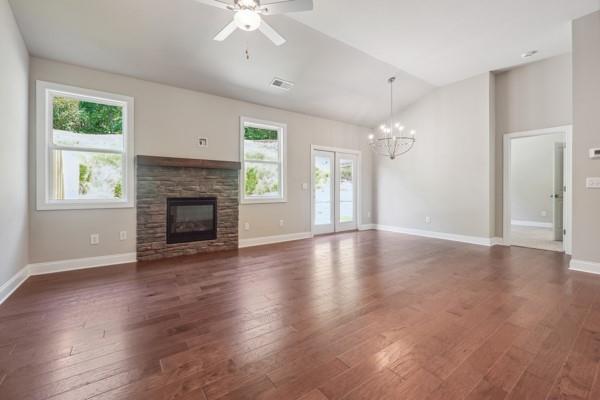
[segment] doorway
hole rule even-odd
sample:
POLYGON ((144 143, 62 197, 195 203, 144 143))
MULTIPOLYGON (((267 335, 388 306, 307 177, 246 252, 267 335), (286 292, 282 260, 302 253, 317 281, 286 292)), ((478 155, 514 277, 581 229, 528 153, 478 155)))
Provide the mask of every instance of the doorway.
POLYGON ((571 247, 571 127, 561 127, 516 133, 504 135, 504 241, 508 245, 534 248, 553 251, 570 253, 571 247))
POLYGON ((358 185, 360 153, 352 150, 338 149, 312 146, 312 153, 311 182, 312 190, 312 231, 314 235, 354 230, 358 228, 358 185))

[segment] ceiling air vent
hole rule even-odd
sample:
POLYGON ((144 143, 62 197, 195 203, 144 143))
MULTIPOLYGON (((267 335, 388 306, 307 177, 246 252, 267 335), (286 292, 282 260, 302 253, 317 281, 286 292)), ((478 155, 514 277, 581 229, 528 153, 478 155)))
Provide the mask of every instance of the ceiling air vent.
POLYGON ((294 83, 289 81, 284 80, 279 78, 274 78, 272 82, 271 83, 271 87, 273 87, 284 90, 288 91, 292 89, 294 87, 294 83))

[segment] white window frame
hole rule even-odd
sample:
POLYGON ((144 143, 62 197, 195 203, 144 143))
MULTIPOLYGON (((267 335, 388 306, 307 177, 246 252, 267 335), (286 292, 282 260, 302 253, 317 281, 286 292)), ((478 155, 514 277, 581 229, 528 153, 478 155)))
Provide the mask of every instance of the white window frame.
POLYGON ((42 81, 37 80, 36 85, 36 188, 37 210, 64 210, 114 208, 134 208, 134 99, 131 97, 42 81), (100 200, 93 199, 61 200, 52 200, 50 186, 52 170, 50 165, 51 157, 50 152, 56 147, 52 140, 52 122, 53 118, 52 99, 57 94, 88 101, 123 107, 123 125, 124 147, 122 152, 116 152, 65 146, 60 146, 61 149, 78 151, 79 150, 123 154, 123 198, 100 200))
MULTIPOLYGON (((287 202, 287 124, 241 116, 240 119, 240 156, 241 166, 240 189, 240 204, 246 204, 282 203, 287 202), (277 130, 280 144, 279 151, 279 160, 277 163, 280 165, 280 194, 275 197, 264 197, 258 198, 246 197, 245 192, 246 161, 245 158, 244 143, 245 127, 247 126, 272 130, 277 130)), ((248 160, 248 162, 261 163, 261 161, 248 160)), ((277 162, 266 162, 263 163, 273 164, 277 162)))

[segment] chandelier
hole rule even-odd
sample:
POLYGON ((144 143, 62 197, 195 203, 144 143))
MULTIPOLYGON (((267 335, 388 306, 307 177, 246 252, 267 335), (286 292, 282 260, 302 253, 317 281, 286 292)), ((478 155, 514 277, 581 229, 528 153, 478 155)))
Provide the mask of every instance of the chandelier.
POLYGON ((416 140, 415 136, 416 132, 413 128, 407 136, 405 127, 398 122, 394 122, 393 111, 394 113, 393 102, 393 85, 396 79, 394 76, 387 80, 390 85, 390 115, 388 124, 383 124, 379 127, 379 131, 377 135, 373 134, 369 134, 369 145, 375 154, 387 157, 393 160, 398 156, 406 153, 412 149, 416 140))

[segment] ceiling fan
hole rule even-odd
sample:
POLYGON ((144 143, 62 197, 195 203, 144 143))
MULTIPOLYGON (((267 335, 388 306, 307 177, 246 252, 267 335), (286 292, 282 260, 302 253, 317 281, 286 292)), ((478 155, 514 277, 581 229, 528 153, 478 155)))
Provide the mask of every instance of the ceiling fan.
POLYGON ((308 11, 313 9, 313 0, 200 0, 196 0, 202 3, 224 9, 229 10, 234 12, 233 21, 224 27, 213 39, 217 41, 225 41, 237 28, 247 31, 259 30, 277 46, 284 44, 287 41, 269 25, 264 20, 261 15, 271 15, 302 11, 308 11))

